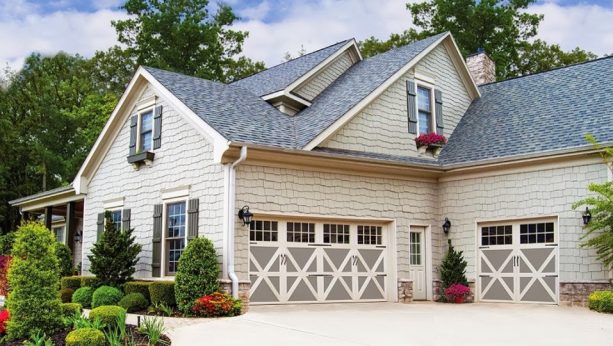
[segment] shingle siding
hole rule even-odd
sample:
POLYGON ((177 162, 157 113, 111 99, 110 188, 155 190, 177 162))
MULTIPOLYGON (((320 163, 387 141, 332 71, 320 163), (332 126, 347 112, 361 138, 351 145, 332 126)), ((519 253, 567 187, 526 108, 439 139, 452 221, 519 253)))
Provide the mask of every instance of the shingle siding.
POLYGON ((335 80, 347 70, 353 63, 349 52, 345 52, 339 56, 321 71, 305 83, 296 89, 295 93, 304 98, 311 101, 331 84, 335 80))
MULTIPOLYGON (((124 207, 131 209, 131 225, 137 240, 143 247, 137 267, 136 277, 150 277, 151 261, 153 214, 153 205, 163 203, 161 190, 190 185, 189 198, 200 198, 199 228, 200 234, 209 237, 214 243, 220 255, 222 250, 223 200, 224 179, 222 166, 213 162, 213 147, 162 98, 158 98, 158 104, 163 105, 162 147, 155 150, 155 158, 151 167, 142 167, 137 171, 127 161, 129 134, 129 116, 90 183, 85 201, 83 270, 87 273, 89 266, 88 256, 96 237, 96 215, 103 211, 104 201, 120 197, 124 197, 124 207)), ((154 91, 148 87, 140 98, 143 99, 153 95, 154 91)))
MULTIPOLYGON (((418 154, 414 140, 417 135, 408 133, 406 81, 414 78, 414 72, 410 71, 401 77, 321 146, 330 148, 348 150, 371 152, 380 154, 417 157, 429 157, 418 154)), ((439 45, 419 62, 415 69, 417 73, 432 76, 435 80, 435 87, 443 91, 444 136, 449 137, 457 125, 464 113, 471 103, 471 99, 446 50, 443 45, 439 45)))

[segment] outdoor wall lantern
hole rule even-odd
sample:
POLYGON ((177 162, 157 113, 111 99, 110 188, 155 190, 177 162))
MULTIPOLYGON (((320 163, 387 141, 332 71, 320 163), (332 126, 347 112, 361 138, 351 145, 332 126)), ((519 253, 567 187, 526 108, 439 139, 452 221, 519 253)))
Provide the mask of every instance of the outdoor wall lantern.
POLYGON ((249 210, 249 206, 244 206, 244 207, 240 209, 238 213, 238 217, 244 222, 244 225, 250 225, 252 221, 253 215, 249 210))
POLYGON ((585 225, 586 225, 591 221, 591 217, 592 217, 591 213, 588 207, 586 207, 586 208, 582 215, 583 223, 585 225))
POLYGON ((81 242, 82 233, 81 231, 77 231, 74 236, 74 240, 79 243, 81 242))
POLYGON ((444 224, 442 226, 443 230, 445 234, 448 234, 449 230, 450 230, 451 224, 450 220, 446 217, 445 220, 444 224))

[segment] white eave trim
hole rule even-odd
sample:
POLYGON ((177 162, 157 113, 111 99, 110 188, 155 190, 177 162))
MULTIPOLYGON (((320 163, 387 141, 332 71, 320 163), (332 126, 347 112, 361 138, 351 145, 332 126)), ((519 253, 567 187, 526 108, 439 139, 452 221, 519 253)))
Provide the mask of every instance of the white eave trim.
POLYGON ((266 101, 282 97, 286 97, 291 99, 294 101, 307 107, 311 106, 312 103, 294 94, 289 93, 286 88, 285 90, 278 91, 273 93, 262 96, 262 99, 266 101))

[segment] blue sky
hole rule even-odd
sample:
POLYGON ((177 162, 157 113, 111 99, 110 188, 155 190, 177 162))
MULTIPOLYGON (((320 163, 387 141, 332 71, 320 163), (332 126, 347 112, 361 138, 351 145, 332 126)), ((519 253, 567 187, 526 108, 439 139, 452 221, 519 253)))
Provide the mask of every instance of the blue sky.
MULTIPOLYGON (((244 46, 244 54, 272 65, 281 61, 285 52, 295 53, 303 47, 308 52, 344 39, 354 37, 359 40, 371 36, 386 38, 390 33, 403 31, 411 24, 410 14, 405 9, 405 3, 411 0, 224 0, 231 5, 242 19, 235 28, 249 31, 250 35, 244 46)), ((12 68, 19 68, 25 56, 35 51, 45 54, 53 54, 61 50, 90 57, 96 50, 103 50, 117 43, 115 33, 110 24, 110 20, 126 18, 126 14, 118 7, 124 0, 0 0, 0 64, 0 68, 8 64, 12 68)), ((540 0, 529 7, 528 12, 545 14, 545 19, 540 26, 539 37, 551 43, 556 43, 568 50, 578 46, 600 54, 613 53, 613 0, 540 0)))

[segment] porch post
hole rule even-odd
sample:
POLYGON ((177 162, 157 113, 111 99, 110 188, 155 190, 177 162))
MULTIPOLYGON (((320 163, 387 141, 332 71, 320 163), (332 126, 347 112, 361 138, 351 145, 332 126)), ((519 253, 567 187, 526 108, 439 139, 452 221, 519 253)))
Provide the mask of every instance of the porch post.
POLYGON ((51 230, 52 224, 52 215, 53 217, 52 211, 53 207, 51 206, 45 208, 45 226, 50 230, 51 230))
POLYGON ((73 254, 74 252, 74 239, 76 228, 76 201, 71 202, 67 203, 66 210, 66 233, 67 237, 66 241, 73 254))

